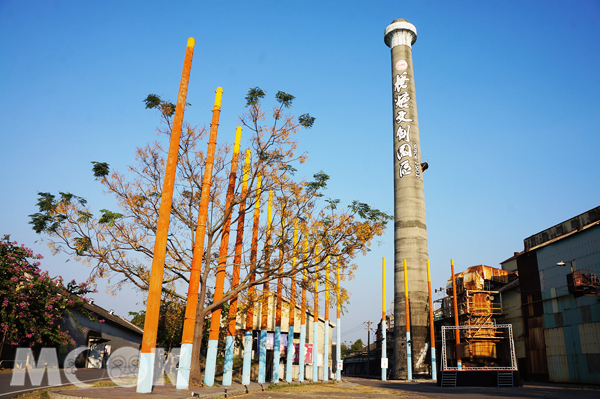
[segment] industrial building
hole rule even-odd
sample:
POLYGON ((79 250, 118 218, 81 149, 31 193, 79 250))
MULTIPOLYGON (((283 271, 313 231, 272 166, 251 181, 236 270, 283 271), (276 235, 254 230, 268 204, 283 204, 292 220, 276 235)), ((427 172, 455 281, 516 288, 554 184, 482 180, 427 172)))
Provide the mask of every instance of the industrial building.
POLYGON ((524 239, 524 250, 501 263, 503 270, 518 272, 520 285, 502 294, 503 308, 507 322, 513 325, 519 370, 523 378, 555 382, 600 384, 600 279, 600 208, 599 206, 524 239))

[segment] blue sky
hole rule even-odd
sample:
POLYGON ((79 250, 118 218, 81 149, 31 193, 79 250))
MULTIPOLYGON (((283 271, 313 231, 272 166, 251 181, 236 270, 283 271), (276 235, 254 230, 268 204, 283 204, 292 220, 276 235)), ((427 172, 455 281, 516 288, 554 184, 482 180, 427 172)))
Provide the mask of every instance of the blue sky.
MULTIPOLYGON (((332 177, 326 194, 347 204, 356 198, 386 212, 393 213, 393 145, 390 53, 383 40, 383 31, 394 19, 404 18, 415 25, 419 34, 413 53, 422 156, 431 166, 424 175, 429 247, 434 287, 444 286, 452 257, 459 271, 476 264, 495 265, 523 248, 523 238, 599 205, 600 77, 600 1, 311 1, 293 2, 109 1, 101 2, 0 0, 0 108, 3 112, 0 153, 0 231, 46 256, 41 266, 66 278, 86 279, 89 269, 63 257, 53 257, 28 224, 39 191, 69 191, 88 199, 95 210, 115 204, 90 174, 91 161, 109 162, 112 169, 122 170, 134 160, 134 148, 156 139, 157 115, 145 109, 142 101, 150 92, 175 100, 188 36, 197 39, 185 117, 190 124, 209 125, 216 86, 224 89, 219 142, 232 141, 247 89, 259 85, 270 96, 281 90, 295 95, 294 114, 309 112, 317 118, 315 126, 300 136, 301 150, 309 152, 310 161, 299 170, 308 177, 322 169, 332 177)), ((393 297, 393 232, 391 228, 367 257, 359 258, 357 277, 346 285, 353 295, 342 325, 349 330, 368 320, 379 321, 381 257, 387 257, 388 303, 393 297)), ((104 285, 98 285, 97 303, 122 315, 141 308, 141 297, 126 289, 115 298, 103 293, 104 285)), ((343 335, 342 341, 366 340, 366 330, 343 335)))

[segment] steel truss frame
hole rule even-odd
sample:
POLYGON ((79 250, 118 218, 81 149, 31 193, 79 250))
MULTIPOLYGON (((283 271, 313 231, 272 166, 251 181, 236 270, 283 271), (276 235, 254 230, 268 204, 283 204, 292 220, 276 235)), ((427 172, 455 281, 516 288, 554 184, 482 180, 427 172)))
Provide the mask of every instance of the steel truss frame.
POLYGON ((442 370, 445 371, 495 371, 493 370, 502 371, 517 371, 517 365, 515 351, 512 328, 512 324, 499 324, 497 325, 479 326, 475 325, 467 326, 469 325, 457 326, 442 326, 442 370), (446 335, 446 330, 486 329, 508 329, 509 335, 510 352, 511 360, 511 367, 463 367, 459 369, 458 367, 449 367, 447 364, 446 335))

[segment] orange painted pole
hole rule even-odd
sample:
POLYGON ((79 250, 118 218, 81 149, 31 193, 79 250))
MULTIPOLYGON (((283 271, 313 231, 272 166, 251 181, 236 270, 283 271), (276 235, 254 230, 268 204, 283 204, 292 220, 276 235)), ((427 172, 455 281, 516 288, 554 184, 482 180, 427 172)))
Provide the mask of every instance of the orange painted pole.
MULTIPOLYGON (((454 263, 452 258, 451 260, 452 282, 453 298, 454 318, 455 322, 455 326, 458 327, 459 323, 457 301, 456 280, 454 270, 454 263)), ((456 348, 457 366, 460 371, 462 368, 461 354, 460 339, 460 330, 456 329, 455 331, 456 343, 456 348)))
POLYGON ((386 304, 386 287, 385 256, 382 259, 382 319, 381 323, 382 327, 382 350, 381 352, 382 364, 381 368, 382 372, 382 381, 387 380, 387 329, 386 304))
MULTIPOLYGON (((218 342, 220 326, 221 310, 221 306, 219 306, 212 311, 208 345, 204 376, 204 384, 208 386, 213 386, 214 382, 218 342)), ((230 210, 223 225, 218 265, 217 267, 216 280, 213 298, 213 303, 219 302, 223 297, 224 284, 226 269, 232 211, 230 210)), ((238 126, 236 130, 236 134, 231 164, 231 169, 229 177, 229 183, 226 197, 225 210, 229 210, 234 194, 237 175, 237 167, 242 128, 238 126)))
POLYGON ((315 247, 315 269, 314 292, 314 317, 315 323, 319 324, 318 323, 319 312, 319 302, 318 298, 319 288, 318 289, 319 283, 319 275, 318 252, 318 244, 316 244, 315 247))
POLYGON ((325 276, 325 301, 324 312, 325 320, 328 321, 329 319, 329 279, 330 261, 329 254, 326 259, 325 276))
MULTIPOLYGON (((248 175, 250 164, 250 158, 251 152, 247 149, 245 160, 242 184, 241 199, 239 206, 238 223, 236 235, 236 240, 233 271, 232 275, 231 290, 235 290, 239 284, 241 263, 242 245, 244 232, 245 208, 248 183, 248 175)), ((234 339, 238 305, 238 295, 236 294, 230 301, 228 316, 228 321, 227 334, 225 348, 225 358, 222 385, 227 386, 231 385, 233 368, 233 361, 235 341, 234 339)))
MULTIPOLYGON (((234 265, 232 277, 232 289, 236 289, 239 284, 241 262, 242 248, 244 232, 245 215, 246 199, 248 183, 248 175, 250 164, 251 151, 247 149, 245 159, 243 180, 242 184, 241 201, 239 205, 238 225, 236 235, 236 243, 234 259, 234 265)), ((235 295, 230 301, 230 307, 229 307, 227 336, 232 338, 235 334, 235 330, 237 310, 238 295, 235 295)))
MULTIPOLYGON (((242 385, 250 385, 251 369, 252 335, 254 320, 254 308, 255 286, 252 284, 248 290, 248 301, 246 323, 244 338, 244 353, 242 377, 242 385)), ((259 174, 257 178, 256 195, 256 199, 254 213, 254 222, 252 236, 250 258, 250 275, 249 280, 251 284, 255 281, 257 256, 258 237, 260 210, 260 202, 262 177, 259 174)))
POLYGON ((272 381, 276 383, 279 381, 279 368, 281 353, 281 322, 282 308, 283 278, 281 275, 283 272, 283 264, 284 250, 283 245, 285 241, 284 238, 285 221, 284 216, 284 210, 282 207, 281 214, 281 225, 279 255, 279 265, 278 272, 279 276, 277 286, 276 313, 276 319, 274 339, 273 364, 272 381))
POLYGON ((294 231, 292 245, 292 269, 293 273, 290 279, 290 300, 289 311, 288 334, 286 368, 286 382, 292 382, 292 375, 294 336, 294 331, 296 304, 296 264, 297 260, 296 255, 296 249, 298 238, 298 222, 296 218, 294 221, 294 231))
POLYGON ((296 248, 298 244, 298 223, 297 218, 294 222, 294 231, 292 247, 293 254, 292 259, 292 269, 294 272, 290 279, 290 302, 289 323, 288 323, 290 327, 293 327, 295 323, 296 297, 296 272, 295 274, 297 260, 296 253, 296 248))
POLYGON ((190 73, 195 42, 194 38, 189 38, 187 43, 182 74, 179 89, 165 173, 160 206, 149 286, 147 302, 144 333, 142 340, 137 386, 136 391, 140 393, 150 393, 152 389, 155 349, 159 316, 168 233, 172 203, 174 185, 177 167, 179 145, 180 141, 190 73))
POLYGON ((178 389, 188 389, 189 385, 189 378, 191 366, 194 335, 201 271, 209 201, 212 181, 212 176, 222 98, 223 90, 219 87, 216 92, 205 166, 205 170, 203 178, 199 210, 193 249, 193 254, 184 320, 180 360, 176 385, 178 389))
POLYGON ((405 296, 405 305, 406 327, 406 337, 407 363, 407 379, 412 381, 412 350, 411 345, 410 322, 409 297, 408 285, 407 274, 407 266, 406 259, 404 259, 404 274, 405 296))
MULTIPOLYGON (((255 281, 257 256, 258 238, 260 211, 260 204, 261 188, 262 176, 257 176, 257 184, 256 191, 257 189, 254 216, 254 222, 252 236, 250 259, 250 267, 251 267, 249 280, 251 283, 255 281)), ((248 300, 252 301, 247 308, 246 327, 246 332, 253 332, 254 316, 254 306, 255 286, 252 284, 248 290, 248 300)))
POLYGON ((324 338, 324 348, 323 377, 324 381, 328 381, 330 373, 329 360, 329 324, 329 281, 330 259, 328 254, 326 259, 325 274, 325 298, 324 309, 325 325, 324 338))
POLYGON ((336 264, 336 299, 337 317, 336 322, 337 326, 336 347, 336 359, 338 364, 336 366, 336 380, 341 382, 341 375, 342 367, 340 367, 342 363, 341 356, 341 294, 340 283, 341 285, 340 276, 340 260, 338 256, 336 264))
POLYGON ((433 305, 431 285, 430 268, 430 262, 428 258, 427 263, 428 291, 429 299, 429 310, 430 330, 431 352, 431 360, 432 380, 436 381, 437 379, 436 354, 435 351, 435 339, 434 328, 433 305))
MULTIPOLYGON (((259 368, 258 383, 265 383, 266 373, 266 345, 268 324, 269 304, 269 284, 268 280, 263 283, 263 294, 261 310, 261 328, 259 346, 259 368)), ((268 207, 267 226, 265 247, 266 255, 264 266, 264 271, 263 276, 265 276, 269 273, 270 263, 272 217, 273 195, 272 189, 269 193, 268 207)))

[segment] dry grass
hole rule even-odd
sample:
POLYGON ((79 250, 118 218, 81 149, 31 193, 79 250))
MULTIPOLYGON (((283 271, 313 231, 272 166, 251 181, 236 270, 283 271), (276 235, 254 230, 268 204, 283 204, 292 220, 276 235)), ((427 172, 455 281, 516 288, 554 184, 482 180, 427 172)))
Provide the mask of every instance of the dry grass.
MULTIPOLYGON (((80 386, 70 385, 55 387, 52 388, 39 390, 23 394, 16 397, 16 399, 49 399, 50 397, 48 393, 49 390, 54 390, 58 389, 63 390, 69 389, 80 388, 80 386)), ((97 381, 91 384, 89 384, 93 387, 107 387, 116 386, 116 384, 109 380, 105 380, 101 381, 97 381)))
POLYGON ((351 393, 382 394, 398 396, 403 396, 403 393, 394 390, 377 388, 356 384, 343 382, 341 383, 332 383, 310 384, 275 385, 271 384, 268 389, 279 392, 302 393, 319 393, 336 392, 351 393))

